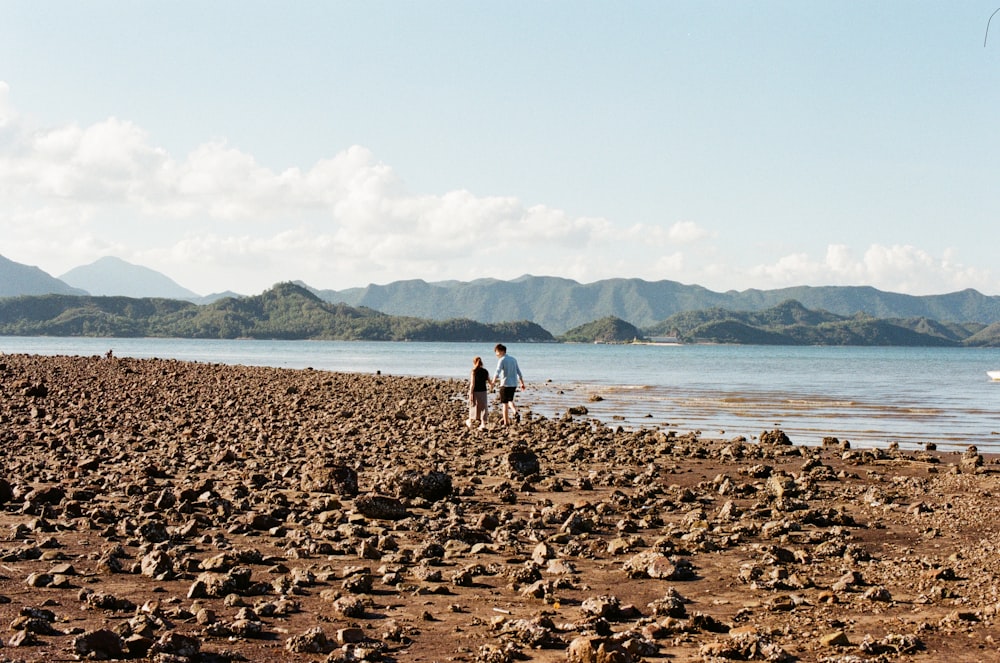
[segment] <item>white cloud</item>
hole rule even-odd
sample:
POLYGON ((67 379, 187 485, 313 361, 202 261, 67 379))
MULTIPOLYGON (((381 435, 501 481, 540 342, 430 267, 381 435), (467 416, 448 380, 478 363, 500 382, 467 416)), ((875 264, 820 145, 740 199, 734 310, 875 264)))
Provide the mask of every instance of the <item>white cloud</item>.
POLYGON ((49 256, 48 262, 83 264, 112 249, 124 259, 146 259, 195 290, 194 279, 235 276, 266 280, 265 285, 287 278, 313 278, 320 287, 332 279, 346 287, 369 275, 394 279, 481 269, 480 277, 505 254, 525 259, 524 264, 546 273, 594 245, 604 246, 617 233, 605 219, 576 217, 543 205, 528 206, 509 196, 476 196, 462 189, 435 196, 408 193, 392 169, 362 146, 353 146, 304 170, 296 167, 277 173, 221 140, 207 141, 180 159, 152 143, 148 134, 134 124, 113 118, 84 127, 76 125, 29 130, 9 103, 7 85, 0 87, 0 113, 10 148, 0 151, 0 205, 9 212, 0 222, 17 255, 49 256), (44 218, 44 227, 60 229, 60 238, 39 238, 39 218, 44 218))
POLYGON ((685 220, 666 225, 616 223, 604 218, 570 215, 566 211, 543 205, 526 205, 514 196, 478 196, 461 189, 435 195, 407 192, 400 177, 367 148, 356 144, 306 167, 274 171, 223 140, 209 140, 179 158, 156 144, 140 126, 113 117, 87 126, 36 128, 10 104, 9 87, 0 81, 0 232, 3 255, 59 274, 108 254, 160 270, 197 293, 227 289, 255 293, 281 280, 300 279, 319 288, 340 288, 409 278, 438 279, 511 278, 527 273, 568 277, 584 282, 615 277, 676 280, 718 289, 816 284, 863 284, 908 292, 940 292, 945 287, 993 290, 988 272, 964 266, 952 250, 939 257, 909 245, 872 245, 857 256, 848 245, 831 244, 822 258, 801 252, 769 256, 765 249, 749 253, 699 222, 685 220))
POLYGON ((715 237, 716 233, 700 227, 695 223, 691 221, 679 221, 670 226, 668 232, 668 236, 670 240, 676 243, 683 244, 692 243, 715 237))
POLYGON ((9 100, 9 85, 0 79, 0 132, 17 121, 18 117, 18 113, 9 100))
POLYGON ((962 264, 956 260, 956 251, 947 248, 941 256, 935 256, 924 250, 910 245, 870 245, 859 258, 845 244, 828 245, 824 259, 814 259, 807 253, 788 254, 771 263, 752 267, 748 270, 749 277, 756 283, 755 287, 768 288, 807 284, 830 285, 870 285, 883 290, 916 294, 934 294, 972 287, 991 293, 992 276, 988 271, 976 269, 962 264))

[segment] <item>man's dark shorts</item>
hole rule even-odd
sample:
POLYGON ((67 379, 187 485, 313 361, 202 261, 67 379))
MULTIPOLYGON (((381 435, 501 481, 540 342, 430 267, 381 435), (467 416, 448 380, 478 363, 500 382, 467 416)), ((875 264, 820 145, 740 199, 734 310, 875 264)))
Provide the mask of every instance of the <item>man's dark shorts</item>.
POLYGON ((503 403, 513 402, 517 387, 511 387, 501 386, 499 390, 500 402, 503 403))

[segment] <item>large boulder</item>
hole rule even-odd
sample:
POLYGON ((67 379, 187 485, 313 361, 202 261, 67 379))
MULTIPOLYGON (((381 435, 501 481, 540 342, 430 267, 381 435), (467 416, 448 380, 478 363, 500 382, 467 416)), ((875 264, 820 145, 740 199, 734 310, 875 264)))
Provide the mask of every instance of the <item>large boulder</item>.
POLYGON ((505 459, 505 465, 508 471, 513 474, 525 477, 540 473, 540 467, 538 456, 524 445, 518 445, 509 453, 505 459))
POLYGON ((397 497, 414 498, 420 498, 430 502, 435 502, 451 495, 453 488, 451 476, 443 472, 435 471, 425 473, 409 470, 396 475, 393 480, 395 490, 397 497))
POLYGON ((354 497, 359 493, 358 475, 354 469, 344 465, 329 465, 327 466, 313 466, 308 468, 303 472, 300 484, 300 488, 304 491, 309 492, 331 493, 347 497, 354 497))
POLYGON ((366 517, 381 520, 400 520, 409 516, 408 510, 398 499, 386 496, 376 495, 364 495, 357 498, 354 503, 357 511, 366 517))

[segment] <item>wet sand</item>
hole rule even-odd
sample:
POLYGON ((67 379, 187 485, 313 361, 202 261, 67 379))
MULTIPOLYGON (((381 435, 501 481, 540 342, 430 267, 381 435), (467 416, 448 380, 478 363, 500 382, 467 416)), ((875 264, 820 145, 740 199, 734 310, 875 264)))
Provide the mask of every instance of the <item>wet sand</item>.
POLYGON ((0 621, 6 625, 0 660, 49 661, 107 658, 171 661, 717 661, 1000 660, 999 463, 971 448, 960 452, 855 448, 833 438, 807 447, 777 431, 762 431, 751 439, 669 430, 626 430, 583 414, 541 418, 524 409, 520 425, 481 432, 466 429, 463 382, 155 360, 1 355, 0 368, 0 621))

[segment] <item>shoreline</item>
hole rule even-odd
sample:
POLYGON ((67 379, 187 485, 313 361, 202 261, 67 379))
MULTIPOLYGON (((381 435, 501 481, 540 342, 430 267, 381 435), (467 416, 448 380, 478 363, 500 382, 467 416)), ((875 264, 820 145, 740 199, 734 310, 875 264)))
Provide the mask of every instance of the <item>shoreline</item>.
MULTIPOLYGON (((981 369, 995 364, 992 355, 951 351, 902 352, 897 349, 845 349, 834 352, 811 349, 733 349, 690 346, 663 355, 654 348, 621 349, 614 346, 543 346, 521 346, 516 355, 528 371, 529 393, 551 378, 585 398, 595 392, 605 398, 603 404, 555 396, 552 409, 538 408, 547 416, 561 416, 567 407, 584 406, 610 424, 648 427, 652 424, 679 431, 700 430, 713 435, 756 437, 763 431, 779 426, 797 443, 817 445, 829 434, 862 446, 921 448, 928 442, 956 450, 973 443, 983 450, 1000 451, 1000 421, 995 410, 995 384, 985 379, 981 369), (610 367, 594 374, 594 360, 610 367)), ((400 375, 431 376, 450 379, 467 377, 465 360, 486 350, 482 345, 428 343, 414 349, 398 343, 246 342, 157 342, 120 340, 111 345, 119 356, 174 358, 208 362, 295 367, 368 373, 381 369, 400 375)), ((106 339, 88 343, 63 339, 29 339, 20 345, 23 351, 44 354, 104 355, 109 346, 106 339)))
POLYGON ((621 385, 553 382, 540 385, 529 385, 529 392, 519 392, 518 398, 525 399, 546 416, 557 419, 570 410, 587 410, 575 418, 594 419, 602 425, 621 426, 633 432, 645 429, 672 431, 676 434, 697 432, 722 439, 742 436, 753 442, 765 431, 780 427, 798 444, 811 447, 820 446, 824 438, 833 437, 848 441, 857 448, 888 448, 895 445, 911 452, 930 448, 960 453, 972 444, 987 453, 1000 453, 1000 432, 991 431, 985 440, 971 442, 962 435, 931 435, 919 433, 902 434, 885 427, 872 427, 883 421, 891 425, 895 419, 939 416, 936 411, 901 410, 890 406, 865 406, 865 412, 870 423, 867 427, 846 426, 840 412, 862 407, 855 401, 841 402, 835 399, 802 401, 739 391, 692 396, 685 390, 674 391, 647 385, 621 385))
POLYGON ((589 417, 528 417, 519 426, 480 433, 465 429, 464 381, 148 359, 4 355, 0 357, 0 530, 10 534, 0 545, 0 620, 13 625, 4 654, 36 660, 59 660, 104 638, 128 657, 153 650, 192 661, 514 661, 583 661, 598 648, 619 651, 623 662, 734 660, 752 651, 773 653, 771 660, 978 660, 1000 656, 999 539, 1000 460, 991 453, 795 445, 774 430, 756 440, 708 439, 694 433, 624 429, 589 417))

